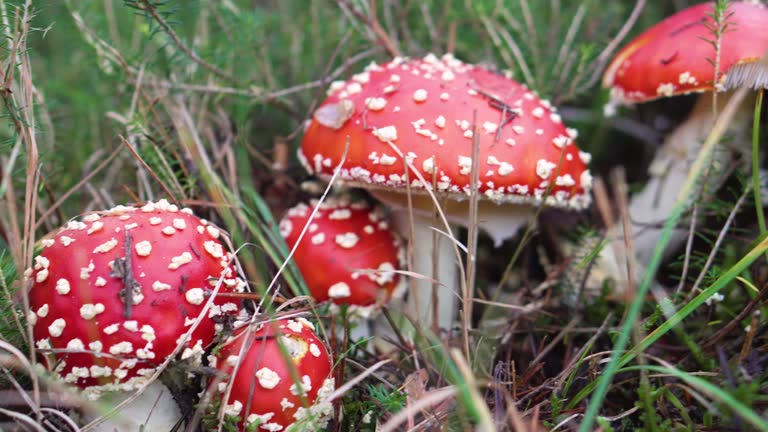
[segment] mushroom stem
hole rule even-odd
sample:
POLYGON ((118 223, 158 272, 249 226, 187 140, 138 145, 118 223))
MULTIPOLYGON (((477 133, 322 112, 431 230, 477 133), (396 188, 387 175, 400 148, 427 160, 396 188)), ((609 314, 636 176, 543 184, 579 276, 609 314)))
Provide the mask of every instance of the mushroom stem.
MULTIPOLYGON (((408 304, 411 309, 417 311, 416 316, 422 328, 431 328, 435 322, 441 329, 449 329, 454 321, 460 292, 458 281, 458 265, 451 240, 438 232, 439 244, 435 245, 433 239, 433 220, 434 204, 429 196, 417 194, 412 195, 413 232, 411 238, 411 219, 406 196, 376 189, 372 194, 393 209, 392 220, 401 237, 410 239, 411 246, 409 252, 413 255, 411 271, 425 277, 412 280, 414 291, 409 297, 408 304), (433 295, 433 279, 439 282, 433 295), (439 259, 435 267, 434 257, 439 259)), ((534 208, 528 205, 500 205, 482 199, 479 203, 477 225, 493 239, 495 247, 500 247, 504 241, 516 235, 520 227, 531 221, 534 208)), ((469 224, 469 200, 459 201, 447 200, 441 203, 441 209, 450 224, 465 226, 469 224)), ((442 223, 436 228, 440 231, 445 231, 442 223)))
POLYGON ((424 277, 411 279, 412 289, 408 297, 408 306, 415 314, 416 322, 423 328, 433 328, 450 329, 455 318, 458 296, 458 269, 451 240, 438 233, 437 242, 433 241, 433 219, 415 210, 412 219, 407 209, 398 209, 392 213, 393 223, 402 236, 409 239, 408 253, 412 255, 411 266, 409 270, 424 277))
MULTIPOLYGON (((639 273, 650 259, 660 238, 663 224, 672 212, 682 186, 689 174, 690 168, 718 115, 713 108, 711 95, 699 97, 688 119, 668 136, 649 167, 649 179, 641 191, 632 196, 628 209, 632 223, 633 251, 637 260, 639 273)), ((717 190, 726 178, 728 165, 733 159, 733 150, 742 154, 751 154, 748 138, 743 134, 751 129, 747 125, 751 117, 751 104, 745 103, 740 106, 729 128, 733 140, 716 149, 696 194, 689 197, 688 205, 699 195, 717 190)), ((615 251, 625 251, 622 225, 618 222, 607 235, 618 247, 606 247, 596 276, 609 276, 620 280, 624 280, 625 258, 605 255, 616 255, 615 251)), ((674 231, 666 248, 665 258, 687 239, 688 229, 681 227, 674 231)), ((721 112, 730 99, 731 91, 717 94, 717 113, 721 112)))
MULTIPOLYGON (((129 432, 150 431, 171 431, 181 418, 181 412, 169 389, 157 379, 144 388, 139 396, 114 415, 106 419, 90 430, 97 432, 125 431, 129 432)), ((96 406, 101 406, 107 410, 131 396, 134 392, 116 392, 103 395, 96 406)), ((84 413, 84 420, 89 422, 100 417, 103 411, 97 410, 84 413)))

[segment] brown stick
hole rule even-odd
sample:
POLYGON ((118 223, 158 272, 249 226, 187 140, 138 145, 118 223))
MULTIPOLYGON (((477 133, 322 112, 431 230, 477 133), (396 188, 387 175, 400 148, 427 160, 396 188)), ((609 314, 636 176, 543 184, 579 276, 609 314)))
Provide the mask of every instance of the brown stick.
POLYGON ((394 57, 401 56, 401 52, 390 37, 382 27, 378 19, 376 9, 376 0, 370 0, 369 3, 370 16, 365 16, 361 11, 356 8, 347 0, 337 0, 337 3, 348 10, 355 18, 366 26, 376 36, 376 40, 374 42, 382 46, 394 57))

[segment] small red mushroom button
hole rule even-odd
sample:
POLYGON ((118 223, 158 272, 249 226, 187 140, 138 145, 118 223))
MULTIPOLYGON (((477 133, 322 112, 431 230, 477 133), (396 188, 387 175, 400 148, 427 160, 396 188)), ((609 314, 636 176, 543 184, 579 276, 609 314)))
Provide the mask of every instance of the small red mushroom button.
POLYGON ((62 376, 65 381, 87 389, 90 396, 97 397, 102 391, 135 389, 182 343, 181 358, 198 361, 227 316, 240 310, 239 304, 218 296, 208 305, 209 298, 215 292, 241 291, 245 285, 230 263, 230 256, 219 239, 219 229, 192 214, 191 210, 183 209, 162 200, 139 208, 122 206, 71 221, 52 236, 42 241, 44 248, 27 274, 33 282, 29 295, 35 342, 50 369, 62 376), (194 326, 186 341, 183 336, 194 326))
POLYGON ((312 217, 313 211, 318 204, 300 204, 290 210, 280 223, 280 230, 290 249, 299 241, 303 228, 309 224, 293 256, 296 263, 313 297, 319 302, 331 300, 336 304, 354 305, 356 313, 365 315, 373 308, 386 302, 395 292, 401 279, 397 273, 403 260, 403 252, 399 238, 390 228, 389 223, 382 213, 364 202, 350 203, 346 198, 329 198, 324 201, 312 217))
POLYGON ((284 431, 289 430, 324 430, 333 407, 328 399, 334 388, 334 379, 331 375, 331 359, 323 343, 315 334, 313 325, 302 317, 265 323, 248 331, 248 326, 240 327, 218 353, 215 359, 215 367, 230 379, 216 382, 211 391, 214 395, 229 395, 223 408, 226 415, 237 416, 241 419, 238 426, 246 430, 284 431), (287 353, 287 358, 281 349, 287 353))

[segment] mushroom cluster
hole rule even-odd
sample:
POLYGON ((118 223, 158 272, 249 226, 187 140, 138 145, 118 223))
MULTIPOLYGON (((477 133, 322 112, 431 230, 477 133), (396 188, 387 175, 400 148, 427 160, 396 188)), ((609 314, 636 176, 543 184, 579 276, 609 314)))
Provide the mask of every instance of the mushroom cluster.
POLYGON ((42 242, 44 248, 25 275, 33 281, 29 297, 35 343, 48 368, 62 377, 64 381, 82 387, 88 396, 94 398, 107 391, 131 391, 141 386, 180 345, 181 359, 199 362, 204 351, 227 320, 240 310, 239 304, 216 293, 242 291, 245 285, 231 263, 231 256, 219 239, 219 229, 184 209, 162 200, 139 207, 120 206, 72 221, 42 242))
POLYGON ((303 203, 289 210, 280 223, 280 231, 291 249, 298 243, 304 226, 309 223, 306 233, 296 249, 293 258, 304 278, 311 295, 319 302, 331 300, 336 304, 351 305, 350 312, 367 317, 370 312, 387 301, 400 285, 400 276, 395 272, 401 268, 404 257, 399 237, 392 231, 386 218, 378 208, 373 208, 363 201, 351 202, 346 197, 327 198, 320 206, 315 201, 309 205, 303 203), (315 208, 314 218, 310 219, 315 208))
POLYGON ((332 411, 332 405, 329 398, 334 389, 334 379, 331 375, 331 360, 326 348, 314 332, 314 326, 303 317, 292 319, 285 319, 263 323, 255 327, 244 326, 237 329, 234 335, 230 337, 212 361, 212 366, 216 367, 226 379, 215 381, 210 390, 211 395, 220 401, 226 397, 227 403, 221 407, 226 415, 240 417, 238 426, 244 430, 261 430, 274 431, 297 430, 315 431, 324 429, 332 411))

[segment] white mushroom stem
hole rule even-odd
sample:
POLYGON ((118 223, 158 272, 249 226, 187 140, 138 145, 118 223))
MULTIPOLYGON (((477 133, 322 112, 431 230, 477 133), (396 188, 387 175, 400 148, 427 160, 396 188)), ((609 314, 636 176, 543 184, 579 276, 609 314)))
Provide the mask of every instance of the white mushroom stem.
MULTIPOLYGON (((633 247, 639 273, 650 259, 660 238, 663 225, 672 212, 682 186, 689 174, 689 170, 716 119, 711 94, 699 97, 688 119, 668 136, 649 167, 649 179, 643 189, 630 198, 629 213, 632 223, 633 247)), ((713 152, 712 158, 696 193, 691 196, 688 204, 702 196, 709 196, 719 188, 726 176, 726 168, 732 160, 732 149, 747 156, 751 153, 747 135, 750 130, 749 123, 752 117, 751 103, 744 103, 738 109, 730 125, 729 133, 731 149, 722 145, 713 152)), ((615 244, 604 249, 601 260, 596 266, 593 279, 608 277, 619 280, 625 280, 625 257, 614 255, 624 253, 623 226, 618 222, 607 235, 615 244)), ((681 226, 674 231, 666 249, 667 255, 678 248, 688 238, 688 227, 681 226)), ((717 94, 717 111, 721 112, 729 100, 731 92, 717 94)))
MULTIPOLYGON (((422 328, 430 328, 434 321, 433 279, 439 282, 436 293, 437 303, 437 324, 442 329, 450 329, 456 317, 457 304, 461 296, 457 257, 454 248, 453 240, 445 235, 445 225, 440 221, 433 230, 433 202, 429 196, 421 194, 413 194, 411 202, 413 213, 413 235, 411 239, 411 217, 407 205, 407 198, 403 194, 373 190, 373 195, 394 208, 393 215, 394 224, 403 238, 410 239, 410 252, 412 256, 412 272, 425 276, 421 278, 412 278, 411 282, 414 292, 409 293, 408 304, 416 315, 422 328), (439 230, 437 251, 434 250, 433 236, 435 229, 439 230), (438 272, 433 278, 434 256, 438 259, 437 267, 438 272)), ((515 235, 521 227, 531 220, 533 207, 529 205, 511 204, 496 204, 486 200, 478 202, 478 226, 492 237, 496 247, 515 235)), ((469 200, 459 201, 447 200, 441 204, 441 209, 450 223, 464 226, 468 226, 469 200)))
MULTIPOLYGON (((393 211, 392 219, 395 226, 402 236, 409 239, 408 253, 412 255, 410 271, 423 276, 411 278, 410 286, 412 290, 408 295, 408 308, 415 313, 414 317, 422 328, 431 328, 435 321, 441 329, 450 329, 455 319, 458 300, 460 296, 458 268, 452 240, 439 232, 435 241, 432 218, 414 210, 412 221, 407 209, 393 211), (433 275, 435 264, 434 258, 437 258, 437 274, 433 275), (434 293, 433 278, 438 284, 434 293)), ((440 231, 445 232, 445 228, 435 227, 440 231)))
MULTIPOLYGON (((115 431, 128 432, 153 431, 171 431, 181 418, 181 412, 169 389, 157 379, 143 389, 142 393, 135 399, 111 417, 106 419, 90 430, 96 432, 111 432, 115 431)), ((84 419, 88 422, 93 421, 132 395, 134 392, 113 392, 104 394, 93 406, 98 409, 89 409, 84 414, 84 419)))

